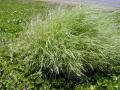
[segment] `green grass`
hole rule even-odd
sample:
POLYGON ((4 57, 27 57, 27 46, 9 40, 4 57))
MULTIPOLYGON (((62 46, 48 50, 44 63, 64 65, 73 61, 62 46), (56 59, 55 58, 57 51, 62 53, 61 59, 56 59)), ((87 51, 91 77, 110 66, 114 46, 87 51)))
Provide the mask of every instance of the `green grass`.
POLYGON ((53 10, 49 10, 42 4, 24 3, 9 2, 8 5, 3 1, 0 6, 6 9, 10 13, 4 12, 6 10, 0 9, 5 13, 1 13, 1 15, 4 15, 2 19, 5 24, 3 25, 4 29, 1 29, 1 35, 6 35, 5 37, 1 36, 1 44, 0 48, 2 48, 0 52, 0 66, 1 70, 0 73, 1 85, 1 89, 7 89, 14 90, 16 89, 20 90, 24 88, 39 90, 84 90, 100 90, 113 89, 116 85, 119 86, 119 79, 116 80, 117 76, 119 78, 120 52, 119 42, 120 36, 120 31, 119 12, 111 11, 98 10, 94 8, 76 7, 71 8, 59 7, 53 10), (7 21, 10 19, 14 20, 15 17, 15 22, 12 21, 9 27, 7 21), (10 15, 11 11, 17 13, 12 16, 10 15), (8 38, 12 36, 12 41, 8 42, 8 38), (22 23, 17 24, 22 18, 22 23), (23 4, 27 4, 24 7, 23 4), (101 82, 104 81, 104 84, 101 82), (6 32, 6 28, 8 28, 6 32))
MULTIPOLYGON (((9 59, 9 47, 15 38, 19 37, 19 36, 22 32, 26 31, 31 20, 35 15, 39 13, 45 17, 47 14, 49 8, 43 3, 39 1, 33 2, 23 2, 16 0, 0 0, 0 89, 6 90, 4 89, 10 89, 11 87, 15 89, 14 82, 15 81, 9 81, 10 77, 10 72, 12 73, 14 72, 13 67, 14 69, 15 64, 13 65, 11 61, 9 59)), ((16 67, 19 67, 19 64, 17 64, 16 67)), ((17 76, 17 73, 16 74, 17 76)))
POLYGON ((19 1, 13 0, 15 1, 10 0, 6 0, 4 1, 0 1, 0 24, 1 22, 0 27, 0 33, 1 31, 0 36, 1 40, 7 37, 9 37, 6 39, 12 38, 14 36, 18 36, 19 33, 25 29, 28 23, 29 21, 30 23, 31 18, 35 16, 38 12, 39 13, 43 14, 43 12, 47 12, 46 8, 47 10, 47 8, 43 3, 39 2, 33 2, 23 3, 19 1))
POLYGON ((41 65, 37 65, 44 69, 45 68, 49 69, 54 72, 54 71, 59 74, 59 72, 67 72, 76 74, 81 76, 83 70, 84 72, 86 68, 86 66, 89 66, 89 69, 100 69, 100 71, 108 69, 107 65, 111 65, 110 66, 116 63, 112 61, 117 59, 112 59, 115 55, 120 56, 116 54, 118 53, 119 55, 119 42, 116 42, 117 39, 119 39, 119 30, 116 29, 117 27, 115 23, 114 12, 111 13, 107 12, 108 13, 94 11, 94 10, 85 9, 73 8, 74 9, 70 11, 65 9, 59 9, 54 12, 51 12, 45 20, 39 20, 37 21, 33 20, 32 24, 26 33, 21 36, 18 40, 17 44, 15 44, 16 49, 12 49, 16 52, 20 54, 24 55, 28 54, 28 50, 30 52, 27 59, 32 56, 32 60, 35 61, 41 65), (109 58, 110 58, 113 60, 107 59, 109 58), (111 58, 111 54, 113 54, 111 58))

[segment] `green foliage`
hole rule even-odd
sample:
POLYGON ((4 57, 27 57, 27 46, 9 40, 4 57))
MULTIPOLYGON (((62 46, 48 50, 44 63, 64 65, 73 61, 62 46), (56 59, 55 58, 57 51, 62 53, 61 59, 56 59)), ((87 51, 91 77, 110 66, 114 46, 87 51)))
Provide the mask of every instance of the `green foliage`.
POLYGON ((114 76, 102 77, 96 77, 97 81, 97 83, 95 84, 90 83, 77 85, 75 86, 74 90, 119 90, 120 88, 120 79, 119 81, 120 77, 120 76, 112 75, 114 76))
POLYGON ((12 52, 9 53, 10 48, 11 44, 15 38, 19 37, 20 33, 26 31, 28 27, 27 28, 28 23, 30 23, 32 17, 39 13, 46 15, 48 10, 47 6, 45 6, 45 4, 41 2, 30 2, 24 3, 17 0, 1 0, 0 3, 0 89, 3 90, 9 89, 10 90, 16 90, 14 89, 18 88, 18 90, 24 88, 26 84, 30 87, 32 87, 33 83, 36 85, 40 84, 42 81, 43 83, 42 79, 37 79, 41 77, 36 77, 35 79, 34 76, 36 75, 28 76, 30 77, 25 76, 30 68, 28 67, 25 69, 24 67, 26 66, 22 66, 22 64, 16 61, 14 63, 12 60, 12 52), (37 81, 35 82, 32 81, 36 81, 35 80, 37 81), (34 78, 34 80, 32 79, 34 78))
POLYGON ((99 78, 97 82, 97 87, 95 87, 99 90, 119 90, 120 88, 120 76, 112 75, 114 76, 112 76, 109 78, 99 78))
POLYGON ((57 9, 48 11, 47 7, 43 4, 38 3, 24 2, 8 1, 0 1, 0 12, 1 10, 0 17, 1 17, 0 22, 2 22, 0 25, 0 90, 20 90, 24 89, 33 90, 81 90, 101 90, 105 89, 112 90, 117 84, 119 87, 119 80, 116 81, 117 74, 119 74, 120 56, 120 52, 119 41, 120 37, 119 28, 119 13, 111 11, 110 12, 101 10, 97 10, 92 8, 84 8, 75 7, 70 9, 58 7, 57 9), (106 76, 111 74, 111 78, 105 78, 102 76, 106 76))
POLYGON ((23 31, 26 26, 28 22, 29 20, 30 22, 30 18, 38 13, 42 13, 46 11, 44 10, 48 9, 45 7, 45 5, 40 2, 38 2, 39 4, 31 2, 32 3, 24 3, 14 0, 16 1, 0 1, 0 24, 1 22, 0 27, 0 32, 3 33, 7 32, 8 33, 13 33, 23 31))

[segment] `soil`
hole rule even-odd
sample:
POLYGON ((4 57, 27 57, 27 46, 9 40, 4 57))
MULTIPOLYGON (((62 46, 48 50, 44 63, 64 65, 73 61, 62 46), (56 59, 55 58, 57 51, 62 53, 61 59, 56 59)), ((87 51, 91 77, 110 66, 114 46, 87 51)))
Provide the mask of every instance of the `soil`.
POLYGON ((81 4, 85 5, 89 5, 98 7, 103 8, 115 8, 120 10, 120 0, 41 0, 43 1, 51 3, 62 4, 66 4, 77 5, 81 5, 81 4))

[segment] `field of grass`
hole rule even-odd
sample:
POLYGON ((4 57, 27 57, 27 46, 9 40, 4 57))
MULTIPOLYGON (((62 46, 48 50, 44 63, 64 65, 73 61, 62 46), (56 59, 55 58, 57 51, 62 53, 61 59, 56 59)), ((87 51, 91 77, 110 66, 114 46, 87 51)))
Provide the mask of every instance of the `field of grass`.
POLYGON ((120 88, 120 27, 120 12, 116 11, 110 11, 97 9, 89 7, 66 7, 64 6, 52 7, 44 3, 35 1, 29 2, 21 2, 17 0, 6 0, 4 1, 0 1, 0 89, 3 90, 24 90, 22 89, 29 90, 119 90, 120 88))

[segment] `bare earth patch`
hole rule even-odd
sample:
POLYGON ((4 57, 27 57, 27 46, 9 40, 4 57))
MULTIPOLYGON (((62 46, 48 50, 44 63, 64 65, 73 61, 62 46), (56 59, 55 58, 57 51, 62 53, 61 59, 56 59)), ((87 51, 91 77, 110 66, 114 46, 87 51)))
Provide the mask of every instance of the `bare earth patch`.
POLYGON ((76 5, 82 5, 80 4, 85 5, 89 6, 87 5, 91 6, 94 6, 98 8, 112 9, 116 9, 120 10, 120 0, 41 0, 43 1, 51 3, 62 4, 76 5))

